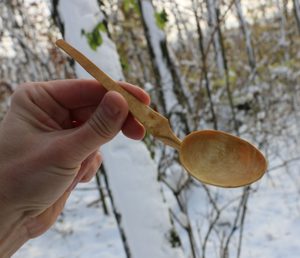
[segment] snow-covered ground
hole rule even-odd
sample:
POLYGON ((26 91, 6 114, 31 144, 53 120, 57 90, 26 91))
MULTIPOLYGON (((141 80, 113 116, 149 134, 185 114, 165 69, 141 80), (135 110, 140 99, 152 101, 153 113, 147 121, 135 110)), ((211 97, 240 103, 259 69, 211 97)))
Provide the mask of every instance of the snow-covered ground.
POLYGON ((126 257, 122 243, 119 236, 118 228, 110 207, 110 215, 106 216, 102 210, 96 183, 94 180, 87 184, 80 184, 73 192, 67 203, 63 213, 55 224, 50 230, 40 237, 30 241, 17 252, 13 257, 26 258, 67 258, 71 257, 77 258, 82 257, 91 258, 95 257, 120 258, 126 257))

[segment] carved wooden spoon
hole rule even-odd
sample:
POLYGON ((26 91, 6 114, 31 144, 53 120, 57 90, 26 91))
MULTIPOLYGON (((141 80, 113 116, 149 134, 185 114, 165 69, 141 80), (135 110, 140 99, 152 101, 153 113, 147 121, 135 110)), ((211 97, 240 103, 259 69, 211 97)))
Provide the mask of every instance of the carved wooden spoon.
POLYGON ((127 100, 130 112, 144 125, 148 132, 166 144, 178 150, 180 154, 180 160, 182 164, 193 177, 205 183, 222 187, 237 187, 247 185, 261 178, 268 167, 266 160, 261 152, 248 142, 242 139, 221 131, 211 130, 195 131, 185 137, 183 141, 176 137, 170 128, 168 120, 160 114, 156 112, 148 106, 142 103, 116 83, 115 81, 102 71, 86 57, 81 53, 63 40, 57 40, 56 45, 62 49, 74 59, 104 87, 108 90, 117 91, 127 100))

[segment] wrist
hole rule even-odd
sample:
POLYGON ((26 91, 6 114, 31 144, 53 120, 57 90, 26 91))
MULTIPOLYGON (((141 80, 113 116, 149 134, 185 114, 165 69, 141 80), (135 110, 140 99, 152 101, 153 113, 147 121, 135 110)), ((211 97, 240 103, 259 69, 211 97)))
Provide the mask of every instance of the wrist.
POLYGON ((29 240, 28 233, 27 229, 24 223, 24 221, 17 221, 15 224, 11 225, 11 227, 8 232, 7 230, 3 235, 1 231, 0 248, 0 257, 3 258, 7 258, 12 256, 23 244, 29 240))
POLYGON ((2 197, 0 200, 0 257, 3 258, 11 257, 29 238, 28 232, 25 223, 27 219, 23 216, 21 212, 19 212, 11 207, 11 206, 6 204, 5 199, 4 201, 2 197))

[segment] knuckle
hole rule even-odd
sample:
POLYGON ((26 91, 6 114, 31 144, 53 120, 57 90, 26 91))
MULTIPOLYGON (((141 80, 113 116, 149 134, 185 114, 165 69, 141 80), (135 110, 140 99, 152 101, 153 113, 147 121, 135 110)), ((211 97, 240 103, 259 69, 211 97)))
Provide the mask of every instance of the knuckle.
POLYGON ((26 97, 30 99, 32 99, 32 97, 34 93, 37 88, 42 86, 44 84, 42 83, 27 82, 19 85, 17 87, 14 92, 12 96, 12 102, 17 102, 24 101, 25 96, 26 97))
POLYGON ((12 95, 12 101, 14 102, 19 100, 20 99, 24 98, 24 95, 27 95, 28 90, 29 86, 30 88, 29 83, 24 83, 22 84, 21 84, 17 87, 12 95))
POLYGON ((106 119, 104 117, 101 113, 102 112, 96 112, 91 118, 88 122, 90 126, 96 133, 97 134, 104 139, 109 139, 113 137, 115 135, 112 124, 106 119))

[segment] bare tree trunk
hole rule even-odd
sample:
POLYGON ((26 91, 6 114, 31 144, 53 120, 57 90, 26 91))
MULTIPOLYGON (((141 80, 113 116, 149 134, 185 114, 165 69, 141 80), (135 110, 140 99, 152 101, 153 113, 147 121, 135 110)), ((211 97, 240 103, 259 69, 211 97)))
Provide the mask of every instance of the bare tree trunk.
POLYGON ((186 41, 184 38, 182 28, 181 26, 185 25, 185 23, 182 19, 180 11, 178 7, 178 3, 175 1, 171 4, 173 4, 174 8, 170 9, 172 10, 174 14, 175 22, 178 33, 178 39, 179 51, 182 52, 186 52, 187 50, 185 43, 186 41))
MULTIPOLYGON (((172 109, 175 104, 174 101, 175 98, 173 94, 173 89, 169 89, 171 88, 168 81, 170 81, 170 73, 167 79, 166 75, 162 73, 161 69, 165 69, 163 68, 160 69, 159 62, 158 58, 162 57, 162 53, 159 42, 157 46, 155 45, 158 43, 154 42, 152 44, 151 35, 153 32, 150 31, 150 27, 147 23, 146 19, 144 17, 144 12, 141 0, 138 0, 139 8, 141 13, 141 17, 148 48, 149 53, 152 64, 153 69, 156 82, 156 100, 158 107, 158 109, 161 113, 166 114, 172 109), (169 95, 167 100, 163 91, 167 91, 168 96, 169 95), (167 83, 162 83, 164 79, 167 83), (161 89, 157 89, 157 87, 161 87, 161 89), (172 99, 170 102, 168 99, 172 99)), ((153 7, 151 2, 147 2, 146 4, 149 5, 152 11, 151 14, 153 18, 154 14, 153 7)), ((164 64, 164 61, 161 63, 164 64)))
MULTIPOLYGON (((127 239, 125 231, 122 225, 122 216, 119 212, 114 200, 114 199, 109 182, 107 174, 105 170, 104 166, 101 166, 100 170, 99 168, 99 171, 101 175, 104 179, 105 184, 111 204, 113 212, 115 219, 117 222, 119 232, 123 243, 124 249, 126 256, 126 258, 132 258, 132 257, 127 239)), ((97 181, 99 180, 100 181, 98 178, 97 181)))
POLYGON ((219 30, 214 29, 219 27, 218 16, 217 12, 216 12, 219 7, 219 0, 206 0, 208 15, 208 23, 211 33, 213 37, 213 42, 215 53, 215 58, 218 69, 219 74, 223 77, 225 72, 224 62, 222 52, 222 47, 220 44, 220 37, 219 30))
POLYGON ((300 33, 300 4, 299 0, 293 0, 293 4, 294 12, 297 24, 299 35, 300 33))
MULTIPOLYGON (((131 9, 127 10, 123 4, 120 9, 124 17, 124 23, 123 20, 120 24, 123 32, 118 35, 118 41, 126 42, 127 44, 120 43, 118 47, 121 57, 126 58, 125 62, 128 64, 129 68, 122 69, 130 81, 134 82, 136 80, 138 85, 143 85, 146 83, 153 82, 152 78, 151 67, 149 70, 149 64, 146 60, 150 59, 146 52, 143 48, 137 47, 141 43, 142 35, 140 28, 130 29, 131 23, 136 22, 136 19, 139 19, 136 14, 136 10, 131 9)), ((139 26, 133 25, 137 27, 139 26)))
POLYGON ((4 2, 0 2, 1 6, 0 11, 3 24, 3 28, 1 28, 0 39, 2 41, 0 45, 6 55, 2 56, 2 61, 0 64, 0 76, 1 80, 6 81, 14 87, 17 84, 30 81, 39 81, 62 78, 72 78, 75 76, 72 68, 64 57, 56 48, 54 44, 54 38, 60 33, 54 28, 48 31, 41 31, 39 27, 50 27, 51 23, 51 19, 45 21, 43 10, 47 9, 47 4, 39 0, 35 6, 20 0, 11 1, 5 0, 4 2), (35 11, 37 15, 33 16, 29 15, 29 11, 35 11))
POLYGON ((234 129, 236 134, 239 135, 239 129, 236 117, 236 113, 234 105, 233 100, 232 94, 230 86, 229 71, 228 64, 226 55, 226 51, 225 49, 223 36, 221 30, 220 11, 219 7, 218 6, 215 10, 215 11, 218 27, 217 26, 219 45, 220 47, 223 64, 225 76, 225 83, 227 95, 229 101, 229 105, 231 110, 233 126, 234 129))
POLYGON ((187 44, 186 48, 187 48, 186 50, 191 52, 192 56, 196 57, 197 56, 197 52, 195 49, 194 43, 192 40, 188 40, 193 37, 193 33, 189 28, 188 23, 189 25, 188 21, 184 15, 182 14, 177 1, 172 1, 172 3, 174 7, 174 15, 183 28, 182 37, 183 38, 185 42, 184 41, 183 45, 187 44), (183 33, 184 31, 185 36, 184 38, 183 33))
POLYGON ((246 20, 243 13, 241 4, 241 0, 235 0, 235 5, 238 18, 243 35, 245 39, 246 44, 246 48, 248 59, 249 65, 251 69, 251 72, 252 76, 250 77, 255 77, 256 69, 256 65, 255 54, 252 42, 251 35, 251 31, 249 28, 246 20))
POLYGON ((278 15, 280 19, 280 34, 279 43, 279 47, 283 49, 284 53, 284 60, 285 62, 289 60, 290 56, 289 55, 288 48, 288 44, 286 36, 286 23, 285 8, 285 4, 283 1, 277 0, 276 2, 278 10, 278 15))
POLYGON ((161 90, 158 90, 158 95, 160 102, 162 105, 162 111, 168 114, 177 106, 189 106, 187 97, 185 94, 179 72, 174 62, 171 57, 168 47, 165 33, 156 25, 155 16, 155 10, 151 0, 138 0, 143 25, 150 55, 151 59, 152 59, 153 69, 155 73, 157 83, 161 88, 161 90))
POLYGON ((241 253, 242 243, 244 224, 247 212, 247 205, 249 197, 251 187, 249 186, 245 187, 244 186, 242 197, 240 198, 240 202, 238 206, 231 230, 226 239, 224 248, 223 248, 221 256, 223 258, 228 258, 230 257, 229 252, 229 248, 231 240, 236 231, 239 229, 239 237, 237 249, 237 258, 239 258, 241 253))
POLYGON ((208 77, 208 73, 207 62, 206 58, 207 56, 204 51, 203 35, 198 15, 197 9, 197 5, 195 1, 196 0, 192 0, 193 10, 196 24, 197 28, 199 48, 201 54, 202 72, 203 76, 204 74, 205 86, 209 102, 211 115, 212 115, 212 119, 214 128, 216 131, 218 128, 217 119, 214 106, 212 99, 212 95, 211 90, 210 81, 208 77))

